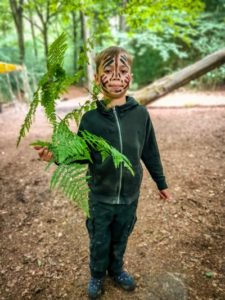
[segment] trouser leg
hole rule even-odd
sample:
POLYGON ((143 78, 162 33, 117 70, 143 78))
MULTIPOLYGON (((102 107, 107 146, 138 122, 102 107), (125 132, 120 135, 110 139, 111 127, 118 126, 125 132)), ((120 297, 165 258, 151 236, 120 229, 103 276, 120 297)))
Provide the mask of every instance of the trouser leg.
POLYGON ((129 205, 119 205, 117 206, 113 221, 111 225, 111 237, 109 259, 109 263, 108 270, 110 274, 116 274, 120 273, 123 268, 123 258, 126 248, 129 236, 133 229, 137 219, 136 214, 137 205, 138 201, 135 201, 129 205))
POLYGON ((92 277, 99 278, 104 277, 109 263, 109 256, 111 237, 111 232, 110 225, 112 221, 113 217, 113 206, 108 204, 95 202, 89 202, 89 206, 90 216, 86 221, 86 225, 88 230, 90 241, 90 269, 92 277))

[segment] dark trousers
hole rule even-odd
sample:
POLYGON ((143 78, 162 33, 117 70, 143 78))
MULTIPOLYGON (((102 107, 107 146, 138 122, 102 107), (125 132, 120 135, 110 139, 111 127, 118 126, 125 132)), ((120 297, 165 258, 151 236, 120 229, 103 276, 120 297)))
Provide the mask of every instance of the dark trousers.
POLYGON ((90 217, 86 221, 86 225, 88 230, 90 241, 90 267, 91 275, 96 278, 105 277, 107 269, 110 275, 119 274, 123 267, 123 257, 126 249, 128 238, 132 231, 137 220, 136 213, 138 199, 130 204, 109 204, 91 200, 89 200, 89 205, 90 217))

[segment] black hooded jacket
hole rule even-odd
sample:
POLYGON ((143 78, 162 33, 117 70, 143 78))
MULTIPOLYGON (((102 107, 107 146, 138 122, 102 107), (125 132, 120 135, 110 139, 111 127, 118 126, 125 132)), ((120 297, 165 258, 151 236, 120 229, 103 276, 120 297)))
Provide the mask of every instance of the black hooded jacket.
POLYGON ((133 176, 128 169, 121 164, 118 168, 115 168, 111 155, 102 162, 100 153, 94 151, 90 152, 94 163, 90 163, 87 174, 92 177, 87 181, 90 189, 89 197, 98 201, 113 204, 129 204, 139 197, 140 187, 143 175, 141 160, 143 161, 152 178, 156 183, 159 190, 167 188, 162 166, 159 152, 153 126, 148 112, 146 108, 138 103, 134 98, 126 95, 126 103, 122 105, 111 108, 106 108, 104 100, 97 101, 97 108, 86 112, 82 117, 78 131, 79 136, 82 130, 87 130, 95 135, 103 137, 108 143, 126 156, 132 164, 135 175, 133 176))

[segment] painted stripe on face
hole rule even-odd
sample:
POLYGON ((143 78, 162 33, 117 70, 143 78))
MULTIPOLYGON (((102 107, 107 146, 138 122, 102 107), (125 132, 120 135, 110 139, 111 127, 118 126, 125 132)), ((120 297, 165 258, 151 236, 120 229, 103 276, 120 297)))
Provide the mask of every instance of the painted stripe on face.
POLYGON ((124 80, 125 86, 124 88, 126 89, 129 85, 131 80, 131 76, 129 74, 127 75, 126 76, 124 80))
POLYGON ((129 86, 131 79, 130 73, 130 69, 127 56, 125 55, 121 55, 119 52, 117 55, 113 56, 107 56, 104 60, 102 64, 103 73, 100 77, 100 81, 101 87, 103 91, 104 92, 109 95, 118 94, 118 95, 125 92, 129 86), (124 74, 123 70, 125 66, 127 69, 128 67, 128 74, 124 74), (113 87, 114 83, 114 81, 117 81, 118 86, 117 88, 113 87), (110 66, 109 72, 105 69, 109 66, 110 66), (119 80, 120 84, 118 82, 119 80))
MULTIPOLYGON (((118 53, 115 58, 115 79, 119 78, 118 77, 118 72, 119 74, 118 69, 118 53)), ((112 77, 113 77, 113 76, 112 75, 112 77)))
POLYGON ((108 82, 109 81, 106 75, 103 74, 100 78, 101 80, 102 86, 106 86, 106 85, 108 82))
POLYGON ((108 66, 112 64, 114 62, 114 58, 115 57, 112 56, 108 57, 104 60, 102 66, 103 64, 103 69, 104 69, 108 66))
POLYGON ((128 61, 128 59, 126 55, 121 55, 121 59, 122 58, 126 61, 128 61))
POLYGON ((122 64, 128 68, 129 68, 128 63, 127 65, 125 61, 121 56, 120 60, 122 64))

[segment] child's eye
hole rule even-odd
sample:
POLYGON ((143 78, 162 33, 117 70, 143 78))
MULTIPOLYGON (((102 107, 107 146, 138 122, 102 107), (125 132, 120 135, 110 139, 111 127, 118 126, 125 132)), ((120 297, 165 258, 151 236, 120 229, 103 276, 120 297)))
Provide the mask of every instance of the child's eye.
POLYGON ((121 70, 121 73, 124 74, 128 73, 128 71, 126 70, 121 70))
POLYGON ((105 70, 104 72, 107 74, 108 74, 112 71, 110 70, 105 70))

